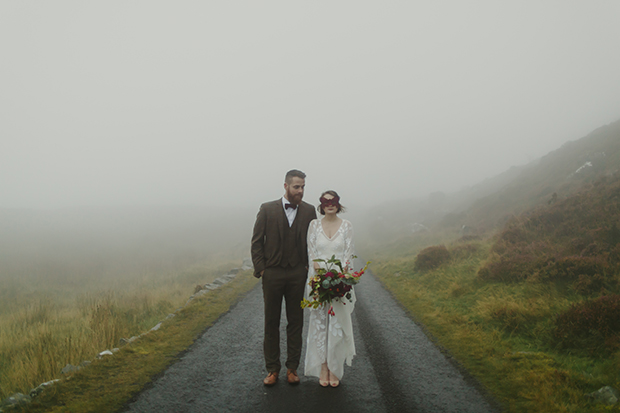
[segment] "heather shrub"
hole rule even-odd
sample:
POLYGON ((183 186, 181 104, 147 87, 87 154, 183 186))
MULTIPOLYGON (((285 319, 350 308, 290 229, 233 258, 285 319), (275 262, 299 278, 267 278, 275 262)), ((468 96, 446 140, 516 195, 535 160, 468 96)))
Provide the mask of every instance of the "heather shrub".
POLYGON ((600 350, 611 351, 617 350, 620 346, 620 295, 613 294, 600 297, 594 300, 575 303, 564 312, 556 316, 555 323, 554 337, 561 347, 582 348, 592 351, 600 350))
POLYGON ((521 227, 516 226, 512 226, 503 231, 500 235, 501 239, 510 244, 516 245, 529 242, 527 234, 521 227))
POLYGON ((542 210, 537 214, 531 217, 527 225, 528 228, 537 230, 538 231, 550 232, 556 230, 561 227, 561 225, 567 218, 564 213, 557 208, 550 208, 548 209, 542 210))
MULTIPOLYGON (((533 282, 543 281, 568 282, 574 292, 581 294, 590 294, 605 288, 615 290, 612 279, 620 270, 620 230, 616 223, 620 217, 620 199, 609 199, 607 183, 601 183, 599 188, 587 188, 583 192, 548 206, 541 207, 513 219, 498 236, 491 250, 493 254, 485 266, 479 270, 478 277, 483 280, 509 282, 517 282, 527 280, 533 282)), ((613 186, 620 191, 620 182, 614 182, 613 186)))
POLYGON ((580 294, 585 295, 596 292, 601 290, 604 285, 604 279, 601 275, 597 274, 591 276, 584 274, 580 274, 577 279, 571 286, 574 291, 580 294))
POLYGON ((620 244, 617 245, 611 249, 609 256, 609 259, 613 264, 614 262, 617 269, 619 262, 620 264, 620 244))
POLYGON ((419 271, 425 271, 430 270, 436 268, 450 260, 450 253, 444 245, 438 245, 426 248, 419 252, 416 258, 414 268, 419 271))
POLYGON ((613 222, 611 226, 605 233, 605 239, 609 245, 615 246, 619 244, 620 242, 620 230, 617 226, 616 222, 613 222))
POLYGON ((569 256, 556 259, 549 260, 543 270, 545 278, 553 280, 578 280, 581 275, 589 277, 601 278, 609 271, 609 266, 606 260, 599 256, 594 257, 576 256, 569 256))
POLYGON ((584 247, 580 252, 579 255, 583 257, 594 257, 598 256, 603 255, 606 253, 606 248, 602 245, 601 244, 596 242, 592 242, 584 247))
POLYGON ((478 241, 482 240, 482 237, 478 235, 465 235, 455 241, 457 243, 465 243, 473 241, 478 241))
POLYGON ((453 247, 449 251, 452 259, 457 259, 457 260, 469 258, 470 257, 478 252, 480 247, 478 244, 470 243, 465 244, 460 244, 453 247))
POLYGON ((520 254, 512 256, 502 256, 497 260, 493 260, 489 262, 479 270, 477 275, 480 279, 488 281, 517 282, 522 281, 529 277, 533 272, 539 259, 532 254, 520 254))

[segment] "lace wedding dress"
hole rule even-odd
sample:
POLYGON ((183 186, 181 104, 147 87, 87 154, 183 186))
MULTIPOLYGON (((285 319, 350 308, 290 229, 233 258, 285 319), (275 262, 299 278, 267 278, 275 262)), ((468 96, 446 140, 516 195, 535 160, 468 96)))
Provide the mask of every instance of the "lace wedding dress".
MULTIPOLYGON (((316 309, 310 308, 304 375, 319 377, 322 363, 326 362, 330 371, 341 380, 343 374, 345 361, 350 367, 352 359, 355 354, 355 348, 352 328, 351 315, 356 300, 354 291, 352 288, 352 303, 345 297, 332 301, 334 316, 327 315, 330 305, 326 303, 316 309)), ((333 255, 342 262, 343 268, 348 261, 349 270, 353 269, 353 257, 354 253, 353 240, 353 230, 350 222, 343 219, 339 229, 331 238, 327 237, 322 227, 321 220, 316 219, 310 222, 307 236, 308 246, 309 266, 308 279, 315 274, 313 259, 319 258, 327 260, 333 255)), ((306 286, 306 298, 309 298, 310 287, 306 286)), ((326 263, 318 263, 324 268, 326 263)))

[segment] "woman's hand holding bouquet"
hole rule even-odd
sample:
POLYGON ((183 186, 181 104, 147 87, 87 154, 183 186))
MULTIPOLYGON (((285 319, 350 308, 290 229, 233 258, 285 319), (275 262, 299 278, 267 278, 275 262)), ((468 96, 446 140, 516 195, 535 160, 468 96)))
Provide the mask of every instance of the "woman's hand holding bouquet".
MULTIPOLYGON (((302 308, 310 307, 317 308, 324 303, 327 302, 331 304, 332 300, 344 297, 351 301, 351 291, 352 286, 358 283, 360 278, 367 269, 370 262, 367 262, 362 270, 351 273, 349 271, 349 263, 347 262, 345 266, 333 255, 330 259, 326 260, 322 259, 315 259, 314 263, 325 262, 325 268, 321 267, 317 269, 315 264, 315 275, 310 278, 309 284, 312 288, 310 295, 311 300, 303 299, 301 303, 302 308)), ((330 308, 329 313, 333 316, 333 309, 330 308)))

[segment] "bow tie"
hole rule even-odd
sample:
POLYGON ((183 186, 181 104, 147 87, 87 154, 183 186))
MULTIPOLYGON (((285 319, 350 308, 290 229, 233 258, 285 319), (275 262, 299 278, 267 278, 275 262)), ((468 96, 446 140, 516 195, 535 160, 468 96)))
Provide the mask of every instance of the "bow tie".
POLYGON ((291 203, 286 203, 285 205, 285 209, 287 209, 292 208, 293 210, 297 208, 297 205, 289 204, 291 203))

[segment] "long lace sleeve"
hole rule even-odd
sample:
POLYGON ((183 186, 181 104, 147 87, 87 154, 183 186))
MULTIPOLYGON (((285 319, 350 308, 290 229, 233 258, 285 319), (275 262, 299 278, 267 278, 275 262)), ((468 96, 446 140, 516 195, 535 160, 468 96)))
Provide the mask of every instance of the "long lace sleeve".
POLYGON ((351 223, 347 220, 345 220, 342 225, 343 225, 344 251, 343 257, 345 264, 350 271, 354 270, 354 259, 355 251, 353 239, 353 228, 351 223))
POLYGON ((313 219, 310 223, 307 234, 308 261, 308 268, 311 273, 315 272, 314 271, 314 261, 312 260, 319 258, 319 255, 317 247, 317 243, 318 225, 320 225, 320 221, 317 219, 313 219))

